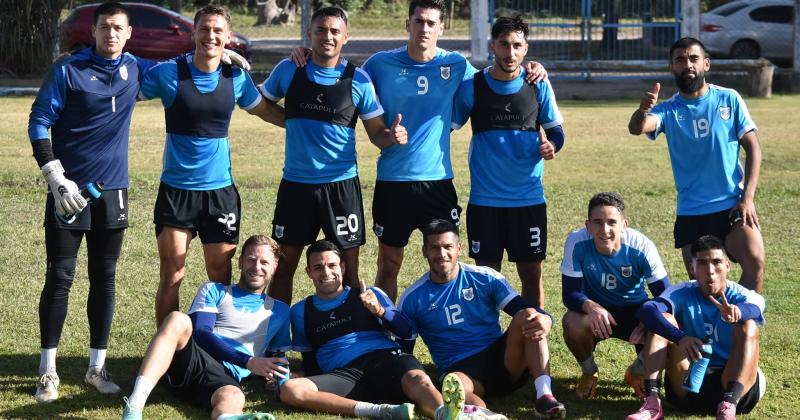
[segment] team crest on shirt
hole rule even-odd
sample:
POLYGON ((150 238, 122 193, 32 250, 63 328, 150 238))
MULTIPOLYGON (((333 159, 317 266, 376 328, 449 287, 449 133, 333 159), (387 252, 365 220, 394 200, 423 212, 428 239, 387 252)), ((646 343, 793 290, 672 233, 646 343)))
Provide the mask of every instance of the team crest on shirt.
POLYGON ((275 225, 274 230, 274 234, 276 238, 282 238, 284 234, 284 226, 280 225, 275 225))
POLYGON ((624 277, 630 277, 632 274, 632 266, 622 266, 620 267, 621 275, 624 277))
POLYGON ((441 66, 440 69, 440 74, 442 78, 442 79, 447 80, 450 78, 451 72, 451 67, 449 66, 441 66))
POLYGON ((720 106, 719 109, 720 117, 724 120, 729 120, 730 118, 730 114, 731 108, 727 106, 720 106))
POLYGON ((472 301, 474 297, 474 292, 473 288, 469 287, 471 288, 462 289, 462 293, 463 297, 466 301, 472 301))
POLYGON ((125 65, 121 65, 119 69, 120 76, 123 80, 127 80, 128 78, 128 73, 127 69, 125 65))
POLYGON ((480 252, 480 248, 481 246, 480 241, 473 241, 475 240, 471 241, 471 249, 473 253, 478 253, 480 252))
POLYGON ((384 231, 384 227, 380 225, 374 223, 373 230, 377 237, 382 237, 383 231, 384 231))

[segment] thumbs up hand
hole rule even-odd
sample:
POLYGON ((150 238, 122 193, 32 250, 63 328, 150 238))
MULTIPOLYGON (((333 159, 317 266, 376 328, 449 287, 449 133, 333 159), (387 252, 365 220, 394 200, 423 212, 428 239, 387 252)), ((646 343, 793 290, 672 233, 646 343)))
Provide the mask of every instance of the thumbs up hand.
POLYGON ((396 144, 406 144, 408 140, 408 136, 407 131, 405 127, 401 125, 402 115, 398 113, 392 125, 389 129, 391 138, 393 139, 396 144))
POLYGON ((555 148, 552 142, 549 141, 542 136, 540 136, 540 141, 539 152, 541 157, 545 160, 552 160, 555 155, 555 148))
POLYGON ((657 102, 660 89, 660 83, 656 83, 652 91, 646 91, 643 96, 640 103, 640 110, 645 114, 649 112, 656 104, 657 102))

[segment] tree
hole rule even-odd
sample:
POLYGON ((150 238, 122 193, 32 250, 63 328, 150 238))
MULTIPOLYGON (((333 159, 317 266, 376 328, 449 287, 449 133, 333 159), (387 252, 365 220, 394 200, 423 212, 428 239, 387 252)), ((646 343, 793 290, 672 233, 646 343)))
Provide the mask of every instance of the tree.
POLYGON ((0 70, 14 76, 41 74, 46 70, 53 61, 55 47, 58 39, 60 14, 69 0, 3 0, 0 4, 0 25, 3 29, 0 35, 0 70))
POLYGON ((281 0, 280 7, 277 0, 260 0, 257 4, 257 18, 256 25, 264 25, 269 26, 274 25, 293 24, 297 8, 297 0, 281 0))

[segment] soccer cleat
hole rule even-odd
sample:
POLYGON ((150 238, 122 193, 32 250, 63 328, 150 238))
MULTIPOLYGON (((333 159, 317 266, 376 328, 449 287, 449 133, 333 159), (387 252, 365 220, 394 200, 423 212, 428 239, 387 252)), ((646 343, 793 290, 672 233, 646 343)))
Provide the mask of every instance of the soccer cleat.
POLYGON ((656 395, 650 395, 645 398, 640 408, 635 412, 627 416, 625 420, 660 420, 664 418, 663 411, 660 400, 656 395))
POLYGON ((501 414, 493 412, 489 409, 477 406, 471 405, 464 405, 463 412, 459 418, 459 420, 508 420, 507 417, 501 414))
POLYGON ((409 403, 404 403, 399 405, 385 404, 380 404, 380 413, 378 418, 384 420, 410 420, 414 418, 414 405, 409 403))
POLYGON ((546 394, 536 400, 534 408, 535 417, 551 419, 561 419, 565 418, 566 412, 564 405, 555 399, 554 395, 546 394))
POLYGON ((89 367, 84 378, 86 384, 94 386, 101 394, 115 394, 120 391, 120 387, 113 382, 110 373, 103 367, 99 368, 89 367))
POLYGON ((254 413, 247 413, 226 417, 226 420, 275 420, 275 418, 272 414, 264 412, 258 412, 254 413))
POLYGON ((442 394, 444 405, 436 410, 436 420, 459 420, 464 409, 465 393, 463 386, 458 376, 453 373, 449 373, 445 377, 442 383, 442 394))
POLYGON ((596 395, 597 385, 599 377, 599 372, 595 372, 591 374, 584 373, 579 379, 577 385, 576 383, 575 392, 578 397, 582 399, 592 398, 596 395))
POLYGON ((735 420, 736 416, 736 405, 727 401, 723 401, 718 404, 717 408, 716 417, 717 420, 735 420))
POLYGON ((630 365, 626 370, 624 375, 624 379, 626 383, 632 387, 637 398, 638 399, 644 399, 645 395, 643 382, 643 378, 634 374, 630 365))
POLYGON ((50 403, 54 401, 58 398, 58 387, 60 383, 59 377, 53 369, 40 376, 35 393, 35 398, 38 403, 50 403))
POLYGON ((127 397, 123 397, 123 402, 124 400, 125 405, 122 416, 122 420, 142 420, 143 416, 143 411, 130 405, 127 397))

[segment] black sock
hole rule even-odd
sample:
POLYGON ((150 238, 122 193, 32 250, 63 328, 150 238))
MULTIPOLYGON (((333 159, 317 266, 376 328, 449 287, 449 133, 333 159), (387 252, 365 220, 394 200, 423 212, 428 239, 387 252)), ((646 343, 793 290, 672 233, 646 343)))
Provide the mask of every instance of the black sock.
POLYGON ((727 384, 725 392, 723 395, 723 400, 731 403, 735 405, 738 404, 740 398, 744 390, 743 384, 737 381, 731 381, 727 384))
POLYGON ((647 396, 654 396, 658 397, 660 392, 661 382, 659 379, 644 379, 643 383, 645 392, 647 396))

